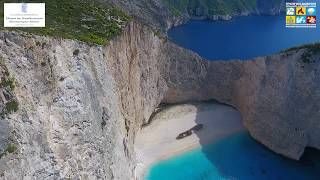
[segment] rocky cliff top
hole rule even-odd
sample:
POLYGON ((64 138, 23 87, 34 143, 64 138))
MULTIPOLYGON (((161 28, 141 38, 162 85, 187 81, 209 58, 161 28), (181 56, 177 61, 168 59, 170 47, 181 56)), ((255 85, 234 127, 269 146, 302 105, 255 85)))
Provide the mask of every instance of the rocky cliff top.
POLYGON ((253 14, 265 14, 272 15, 280 13, 280 11, 284 10, 285 2, 284 0, 227 0, 223 1, 217 0, 133 0, 129 1, 125 0, 103 0, 106 2, 115 5, 143 23, 154 28, 167 30, 167 29, 185 22, 190 19, 200 19, 223 20, 230 20, 233 16, 237 16, 253 14))
MULTIPOLYGON (((57 37, 61 37, 67 39, 74 39, 90 43, 102 45, 107 45, 110 40, 116 36, 120 35, 130 19, 125 13, 109 4, 102 3, 96 0, 69 0, 65 1, 53 0, 42 0, 41 2, 46 4, 46 27, 42 28, 6 28, 10 31, 20 31, 32 33, 32 34, 45 35, 57 37)), ((3 27, 3 2, 7 2, 4 0, 0 0, 0 30, 6 29, 3 27)), ((21 0, 12 0, 9 2, 21 2, 21 0)), ((34 2, 33 0, 27 0, 25 2, 34 2)))

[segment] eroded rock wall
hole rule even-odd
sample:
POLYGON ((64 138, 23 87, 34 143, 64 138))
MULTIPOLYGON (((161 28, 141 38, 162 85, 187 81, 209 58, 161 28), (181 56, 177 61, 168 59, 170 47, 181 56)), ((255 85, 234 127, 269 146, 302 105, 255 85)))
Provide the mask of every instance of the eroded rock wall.
POLYGON ((105 53, 107 49, 97 46, 90 46, 86 44, 69 40, 51 38, 28 35, 21 35, 9 32, 1 32, 0 37, 0 47, 1 60, 15 81, 15 93, 19 106, 18 112, 1 117, 1 122, 7 122, 10 127, 10 133, 14 132, 14 138, 18 148, 16 152, 7 155, 2 158, 2 166, 0 179, 60 179, 64 178, 81 179, 127 179, 131 177, 132 161, 126 153, 124 140, 125 128, 124 119, 119 108, 115 84, 112 74, 106 63, 105 53))
MULTIPOLYGON (((168 83, 169 89, 163 100, 168 103, 193 100, 204 100, 211 98, 233 105, 240 111, 244 123, 254 138, 274 151, 290 158, 297 159, 301 156, 306 146, 314 147, 320 149, 319 133, 320 105, 319 101, 320 95, 320 76, 319 72, 320 68, 320 49, 315 50, 301 49, 247 61, 225 61, 203 62, 196 57, 185 55, 185 57, 192 57, 193 61, 187 61, 177 60, 179 55, 172 59, 171 68, 168 83)), ((185 54, 185 50, 181 50, 181 54, 185 54)))
MULTIPOLYGON (((161 75, 159 62, 165 61, 167 56, 163 52, 161 47, 166 41, 158 37, 149 29, 136 23, 132 22, 121 36, 115 39, 106 47, 97 46, 75 41, 8 32, 0 32, 0 46, 1 62, 6 68, 14 80, 15 87, 14 92, 19 106, 18 110, 7 114, 1 118, 1 128, 8 127, 8 131, 2 132, 9 137, 10 133, 15 132, 12 136, 18 149, 12 153, 6 153, 1 160, 4 168, 0 169, 0 179, 59 179, 63 178, 82 179, 130 179, 134 178, 135 155, 133 149, 134 138, 136 133, 149 118, 156 107, 160 104, 167 89, 165 80, 161 75)), ((7 146, 8 137, 4 137, 0 147, 7 146)), ((6 150, 0 148, 1 152, 6 150)))

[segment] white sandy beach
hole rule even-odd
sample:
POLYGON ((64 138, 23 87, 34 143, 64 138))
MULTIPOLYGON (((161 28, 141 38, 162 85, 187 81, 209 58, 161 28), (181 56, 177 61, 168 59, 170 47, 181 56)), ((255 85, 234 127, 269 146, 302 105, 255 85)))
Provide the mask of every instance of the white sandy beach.
POLYGON ((143 128, 137 135, 135 143, 135 148, 137 159, 137 164, 135 172, 137 179, 140 179, 152 164, 160 160, 169 158, 173 156, 200 146, 204 144, 211 143, 232 134, 245 129, 244 128, 241 123, 240 113, 231 107, 219 104, 214 104, 204 103, 193 105, 191 104, 177 105, 165 108, 154 117, 151 124, 143 128), (181 140, 176 140, 176 137, 181 133, 195 126, 197 124, 202 124, 205 126, 201 130, 181 140))

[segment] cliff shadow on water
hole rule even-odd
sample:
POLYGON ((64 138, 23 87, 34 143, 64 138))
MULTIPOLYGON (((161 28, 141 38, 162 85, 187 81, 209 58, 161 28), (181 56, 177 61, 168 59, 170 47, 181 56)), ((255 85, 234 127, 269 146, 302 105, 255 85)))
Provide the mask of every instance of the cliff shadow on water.
MULTIPOLYGON (((213 179, 217 178, 224 179, 279 179, 309 179, 311 180, 320 178, 320 151, 312 148, 306 148, 304 153, 299 161, 293 160, 277 154, 270 150, 265 146, 254 140, 246 130, 242 129, 231 132, 227 135, 220 138, 217 131, 222 130, 231 131, 225 128, 227 126, 232 126, 237 121, 242 121, 241 116, 237 109, 228 105, 215 101, 213 102, 219 106, 211 106, 211 111, 221 111, 221 107, 225 109, 225 113, 220 114, 218 113, 209 118, 213 121, 220 118, 224 118, 225 122, 217 124, 215 128, 203 126, 203 128, 212 128, 212 133, 219 137, 213 141, 213 143, 208 142, 207 136, 200 131, 192 131, 199 137, 200 146, 198 153, 202 154, 200 162, 204 165, 196 166, 191 163, 197 162, 196 158, 189 162, 191 167, 195 169, 192 179, 213 179)), ((203 123, 204 113, 199 113, 204 111, 201 106, 197 106, 197 113, 195 121, 199 126, 203 123)))

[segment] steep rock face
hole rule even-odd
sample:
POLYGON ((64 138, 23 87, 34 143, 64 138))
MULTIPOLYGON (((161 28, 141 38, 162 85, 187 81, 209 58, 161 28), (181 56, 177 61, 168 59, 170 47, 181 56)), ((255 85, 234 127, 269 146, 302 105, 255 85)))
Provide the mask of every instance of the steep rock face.
POLYGON ((125 153, 126 145, 123 140, 125 132, 124 120, 118 107, 118 97, 115 91, 115 84, 110 71, 106 65, 104 54, 105 48, 87 45, 83 43, 73 41, 35 36, 28 36, 8 32, 0 34, 0 48, 1 61, 15 80, 16 87, 14 91, 19 105, 19 111, 1 117, 1 129, 5 128, 3 121, 10 125, 8 132, 12 136, 18 149, 15 153, 7 154, 1 158, 0 179, 56 179, 65 178, 98 179, 127 179, 131 177, 132 162, 129 156, 125 153))
POLYGON ((258 0, 257 3, 257 8, 258 8, 260 13, 263 14, 268 14, 273 15, 278 14, 285 9, 285 3, 288 2, 294 2, 291 0, 267 0, 269 1, 263 0, 258 0))
MULTIPOLYGON (((173 26, 179 25, 191 19, 200 19, 223 20, 229 20, 235 16, 243 16, 251 14, 264 14, 273 15, 278 14, 284 9, 286 1, 282 0, 227 0, 223 1, 217 0, 129 0, 104 0, 104 2, 115 5, 140 21, 155 28, 167 30, 173 26)), ((289 2, 292 0, 286 0, 289 2)))
MULTIPOLYGON (((95 46, 75 41, 6 32, 0 32, 0 46, 1 62, 8 70, 10 74, 14 79, 16 87, 14 92, 19 105, 18 111, 7 114, 1 118, 1 129, 9 129, 0 133, 5 135, 0 147, 5 147, 11 133, 18 150, 13 153, 7 154, 1 158, 0 179, 46 179, 59 178, 104 179, 130 179, 134 176, 133 172, 135 164, 133 146, 135 135, 143 123, 147 122, 154 109, 160 104, 167 89, 166 83, 162 77, 159 66, 161 61, 165 61, 166 57, 161 48, 165 40, 159 38, 149 29, 135 23, 131 23, 123 34, 110 43, 108 47, 95 46)), ((5 151, 1 148, 0 153, 5 151)))
POLYGON ((250 61, 206 61, 197 55, 155 35, 148 28, 132 22, 121 36, 112 41, 108 47, 95 46, 75 41, 5 32, 0 33, 0 49, 1 61, 15 81, 14 95, 19 105, 18 111, 9 113, 1 117, 0 124, 7 131, 1 131, 0 148, 4 147, 11 141, 18 148, 15 152, 1 156, 0 179, 48 179, 59 178, 104 179, 129 179, 134 177, 135 156, 133 150, 134 138, 141 125, 147 122, 154 109, 162 102, 167 103, 182 102, 192 100, 205 100, 213 98, 237 107, 241 113, 245 124, 252 136, 276 152, 292 158, 298 159, 306 146, 320 148, 318 119, 320 115, 319 107, 320 89, 319 74, 320 64, 318 51, 314 50, 300 49, 250 61))
POLYGON ((104 0, 104 2, 112 4, 121 9, 132 16, 136 19, 145 24, 154 28, 160 29, 165 28, 163 29, 168 29, 173 26, 175 26, 181 24, 187 20, 187 16, 179 16, 179 17, 172 14, 166 5, 165 5, 163 0, 129 0, 131 1, 125 0, 104 0))
POLYGON ((248 61, 242 61, 222 62, 216 61, 212 62, 190 61, 180 61, 174 58, 176 70, 167 72, 173 74, 168 77, 175 77, 167 81, 169 89, 164 98, 164 102, 178 102, 192 100, 205 100, 209 98, 213 98, 219 101, 233 105, 240 111, 245 125, 248 129, 253 137, 274 151, 290 158, 297 159, 301 156, 306 146, 314 147, 320 149, 319 142, 319 124, 317 123, 320 117, 319 99, 320 81, 319 71, 320 65, 320 51, 302 49, 289 52, 248 61))

